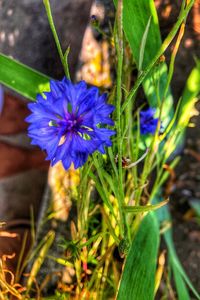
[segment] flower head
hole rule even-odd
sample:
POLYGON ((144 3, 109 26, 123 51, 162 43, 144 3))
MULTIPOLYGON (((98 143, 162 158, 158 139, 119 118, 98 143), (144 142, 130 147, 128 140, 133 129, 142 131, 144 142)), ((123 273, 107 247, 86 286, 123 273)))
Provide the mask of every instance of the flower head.
POLYGON ((110 138, 116 132, 105 127, 105 125, 115 125, 109 115, 114 111, 114 106, 106 103, 106 94, 99 95, 99 90, 95 87, 88 88, 84 81, 74 84, 65 78, 61 81, 50 81, 50 92, 45 92, 43 96, 38 94, 36 103, 27 104, 32 113, 26 120, 30 123, 28 130, 28 134, 32 139, 32 144, 39 145, 42 150, 46 150, 47 154, 47 159, 51 160, 52 166, 61 160, 66 171, 73 162, 75 168, 81 167, 87 160, 88 156, 97 150, 105 154, 104 146, 108 147, 112 145, 110 138))
POLYGON ((140 131, 142 135, 147 134, 154 134, 156 130, 158 122, 158 118, 154 118, 155 110, 156 109, 150 108, 146 109, 148 110, 144 110, 140 111, 140 131))

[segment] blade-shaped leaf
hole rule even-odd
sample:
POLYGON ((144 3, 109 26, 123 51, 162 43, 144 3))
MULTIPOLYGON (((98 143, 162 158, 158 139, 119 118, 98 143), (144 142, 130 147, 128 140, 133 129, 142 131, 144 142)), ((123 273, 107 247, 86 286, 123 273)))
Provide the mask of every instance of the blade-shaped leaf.
MULTIPOLYGON (((176 288, 178 293, 182 297, 182 296, 184 292, 184 298, 178 298, 180 300, 185 299, 185 300, 189 299, 187 297, 189 293, 187 288, 189 288, 192 292, 195 295, 196 299, 200 299, 200 296, 192 284, 181 264, 181 263, 177 255, 173 240, 172 233, 172 227, 168 227, 166 231, 164 233, 164 238, 167 245, 169 256, 169 262, 171 267, 172 267, 174 279, 175 279, 176 288), (181 284, 183 287, 182 293, 180 290, 180 286, 177 285, 181 284)), ((160 209, 155 212, 155 214, 160 222, 161 224, 166 223, 170 223, 172 222, 170 213, 168 205, 165 205, 160 209)), ((154 203, 156 203, 160 196, 161 191, 160 189, 159 194, 154 199, 154 203)))
POLYGON ((117 300, 131 299, 138 300, 154 300, 155 277, 157 257, 158 252, 159 238, 159 230, 158 223, 154 214, 150 212, 144 219, 141 224, 137 233, 133 241, 126 259, 124 268, 120 284, 118 293, 117 300))
POLYGON ((30 275, 27 281, 27 292, 30 291, 32 285, 44 261, 51 246, 55 239, 55 232, 50 230, 44 238, 44 243, 40 251, 38 256, 34 262, 31 269, 30 275))
POLYGON ((176 126, 186 127, 192 115, 192 111, 194 111, 194 106, 197 100, 196 98, 200 92, 200 60, 197 60, 197 64, 195 68, 193 68, 187 80, 183 93, 179 110, 178 119, 178 125, 176 126))
MULTIPOLYGON (((145 48, 142 65, 143 69, 148 66, 151 61, 155 56, 162 43, 160 33, 157 14, 154 2, 153 0, 145 1, 147 0, 123 0, 123 28, 126 36, 131 48, 137 67, 139 68, 140 59, 141 55, 141 43, 146 30, 147 25, 151 17, 151 23, 149 24, 148 33, 145 42, 145 48)), ((165 88, 167 81, 167 67, 166 63, 162 63, 154 67, 154 68, 143 82, 143 87, 150 105, 154 107, 158 107, 158 94, 161 101, 164 94, 165 88), (157 88, 156 88, 154 79, 159 77, 158 84, 157 88)), ((163 111, 163 115, 164 125, 168 123, 173 113, 173 98, 169 89, 167 95, 164 100, 165 102, 163 111)))
POLYGON ((49 87, 49 82, 50 78, 47 76, 21 63, 2 54, 0 54, 0 83, 8 87, 17 92, 23 96, 31 100, 35 100, 37 94, 42 92, 45 90, 47 91, 49 87))
POLYGON ((139 58, 138 67, 139 71, 143 70, 142 69, 142 66, 143 62, 144 54, 146 43, 147 38, 148 34, 151 21, 151 16, 149 19, 143 35, 140 48, 139 58))
POLYGON ((140 206, 124 206, 123 209, 126 213, 131 213, 135 214, 140 213, 152 211, 158 209, 164 205, 166 205, 168 203, 168 199, 166 200, 165 200, 156 204, 152 205, 140 206))
POLYGON ((176 289, 177 289, 178 299, 181 300, 190 300, 190 298, 188 290, 184 281, 182 277, 174 264, 173 263, 172 268, 175 281, 176 289))

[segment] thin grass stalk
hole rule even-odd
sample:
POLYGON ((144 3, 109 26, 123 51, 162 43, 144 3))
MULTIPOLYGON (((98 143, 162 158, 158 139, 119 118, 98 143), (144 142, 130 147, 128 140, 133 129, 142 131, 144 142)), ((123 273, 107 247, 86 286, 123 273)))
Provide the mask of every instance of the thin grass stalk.
POLYGON ((83 170, 81 170, 80 177, 79 195, 78 199, 77 208, 77 212, 78 218, 77 216, 78 229, 79 237, 82 238, 85 233, 86 229, 86 219, 87 221, 86 215, 88 215, 89 205, 89 199, 91 188, 91 180, 89 177, 89 172, 92 166, 93 162, 88 162, 83 168, 83 170))
POLYGON ((48 251, 52 244, 55 238, 55 232, 50 230, 44 239, 44 244, 41 249, 32 267, 29 278, 28 279, 26 287, 27 287, 26 296, 28 295, 36 277, 47 255, 48 251))
POLYGON ((117 135, 118 157, 118 167, 119 177, 118 181, 119 185, 119 191, 118 204, 119 208, 120 220, 119 224, 121 237, 123 238, 125 233, 125 216, 122 210, 122 207, 124 202, 123 181, 122 158, 122 143, 121 120, 121 112, 122 90, 122 80, 123 58, 123 39, 122 20, 123 4, 122 0, 118 0, 117 11, 117 15, 115 35, 115 44, 117 55, 118 62, 117 65, 117 78, 116 101, 116 108, 117 120, 116 124, 117 130, 117 135))
MULTIPOLYGON (((161 123, 162 112, 164 104, 164 101, 169 88, 170 83, 173 75, 175 59, 180 45, 180 43, 184 33, 185 25, 187 14, 186 14, 184 18, 182 20, 183 23, 179 25, 181 25, 175 46, 172 53, 171 57, 169 70, 165 89, 163 99, 161 103, 158 126, 157 127, 152 144, 150 148, 149 154, 146 159, 143 171, 141 181, 143 185, 152 170, 153 161, 156 153, 155 147, 159 147, 155 145, 159 142, 159 141, 158 137, 161 123)), ((137 205, 139 203, 139 199, 141 195, 142 191, 143 190, 139 190, 137 194, 136 201, 137 205)), ((183 6, 182 4, 182 9, 180 15, 183 14, 188 7, 186 7, 184 11, 183 6)), ((174 28, 176 24, 175 24, 172 30, 172 32, 174 28)), ((191 5, 192 0, 189 4, 191 5)))
MULTIPOLYGON (((94 164, 96 168, 98 176, 102 186, 102 189, 100 185, 99 184, 98 189, 100 189, 102 190, 102 194, 105 194, 106 201, 104 201, 115 218, 116 218, 111 201, 110 200, 110 195, 108 191, 107 187, 103 174, 102 169, 96 156, 94 154, 93 156, 94 164)), ((90 175, 93 180, 96 176, 95 175, 93 176, 90 175)), ((97 179, 95 182, 97 187, 97 179)))
POLYGON ((159 59, 163 54, 166 50, 174 38, 179 28, 182 23, 184 19, 185 20, 189 12, 193 5, 195 0, 191 0, 186 8, 182 10, 181 11, 177 20, 172 29, 164 41, 162 45, 155 56, 152 60, 147 68, 143 71, 141 73, 136 81, 127 98, 122 107, 122 113, 126 107, 131 100, 134 95, 146 77, 152 69, 159 59))
POLYGON ((20 279, 21 275, 23 271, 22 266, 23 268, 22 261, 23 257, 25 253, 25 249, 28 237, 28 231, 26 231, 24 235, 21 248, 17 264, 15 279, 15 282, 18 282, 20 279))
POLYGON ((53 19, 52 15, 51 8, 49 0, 43 0, 44 5, 46 10, 47 15, 50 27, 55 41, 60 58, 67 78, 70 79, 69 67, 68 66, 67 57, 69 50, 68 48, 67 53, 67 55, 63 55, 63 52, 61 46, 56 30, 53 19))
POLYGON ((102 276, 101 281, 101 286, 99 294, 99 298, 100 300, 104 300, 103 296, 104 297, 106 283, 108 275, 110 263, 111 263, 112 251, 107 257, 105 263, 102 276))

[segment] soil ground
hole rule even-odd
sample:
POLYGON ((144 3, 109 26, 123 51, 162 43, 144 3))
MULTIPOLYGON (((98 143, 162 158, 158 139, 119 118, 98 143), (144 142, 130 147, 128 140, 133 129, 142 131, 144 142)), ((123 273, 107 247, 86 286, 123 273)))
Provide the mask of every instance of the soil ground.
MULTIPOLYGON (((197 221, 195 215, 190 206, 191 201, 195 201, 200 202, 200 115, 193 117, 191 121, 195 124, 195 128, 188 128, 186 135, 186 140, 184 149, 182 150, 180 163, 175 170, 175 179, 172 188, 172 194, 170 195, 171 209, 173 220, 173 233, 174 241, 178 255, 188 275, 198 292, 200 291, 200 274, 199 270, 200 266, 200 225, 197 221)), ((190 13, 187 23, 184 37, 176 59, 174 76, 171 87, 176 101, 178 100, 182 92, 187 78, 195 63, 194 57, 198 57, 200 49, 200 1, 197 0, 194 7, 190 13)), ((161 31, 163 38, 167 35, 177 18, 180 7, 180 1, 156 0, 159 16, 161 31)), ((169 48, 166 55, 167 61, 169 61, 169 55, 172 48, 169 48)), ((200 111, 200 102, 196 106, 198 114, 200 111)))

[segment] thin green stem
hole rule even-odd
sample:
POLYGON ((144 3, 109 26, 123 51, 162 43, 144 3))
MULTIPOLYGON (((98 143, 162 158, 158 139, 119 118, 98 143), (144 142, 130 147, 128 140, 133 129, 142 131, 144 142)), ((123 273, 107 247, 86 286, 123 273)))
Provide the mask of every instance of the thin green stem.
POLYGON ((116 218, 112 204, 110 200, 109 195, 106 184, 104 180, 103 173, 102 175, 101 168, 98 163, 98 160, 94 158, 96 170, 100 180, 100 183, 99 181, 95 175, 95 174, 90 171, 89 175, 91 178, 95 183, 96 188, 103 201, 105 204, 109 209, 112 215, 116 218))
POLYGON ((120 232, 122 237, 124 237, 124 233, 125 217, 122 208, 124 202, 123 181, 122 159, 122 142, 121 121, 121 111, 122 89, 122 80, 123 58, 123 40, 122 19, 122 11, 123 7, 122 0, 118 0, 117 15, 116 26, 115 39, 115 43, 118 61, 117 68, 117 78, 116 99, 116 108, 117 120, 116 124, 117 128, 117 135, 118 157, 118 164, 119 180, 118 178, 119 186, 119 194, 118 201, 120 217, 120 232))
POLYGON ((195 0, 191 0, 187 7, 181 11, 177 21, 170 32, 166 38, 155 56, 152 60, 147 68, 142 72, 140 74, 136 81, 134 86, 131 90, 127 98, 122 107, 122 113, 128 104, 132 99, 132 98, 146 77, 159 59, 161 55, 165 52, 169 45, 172 41, 176 34, 179 28, 183 21, 187 16, 194 3, 195 0))
POLYGON ((115 161, 115 159, 113 154, 113 150, 110 146, 108 149, 108 153, 112 167, 116 177, 118 180, 118 172, 117 167, 115 161))
POLYGON ((51 11, 50 3, 49 0, 43 0, 44 5, 46 10, 47 15, 50 27, 55 41, 57 48, 64 70, 65 73, 67 78, 70 79, 69 69, 67 59, 67 55, 63 55, 63 52, 61 46, 56 30, 53 19, 51 11))
POLYGON ((178 35, 177 40, 175 44, 174 49, 173 49, 170 62, 168 75, 167 82, 165 89, 163 98, 165 99, 166 96, 172 79, 174 71, 174 66, 175 60, 180 44, 181 41, 184 34, 185 26, 184 19, 183 22, 181 25, 178 35))
MULTIPOLYGON (((161 119, 164 101, 164 98, 165 98, 172 78, 174 65, 175 58, 184 32, 184 23, 190 8, 191 8, 194 1, 191 1, 184 11, 182 7, 179 18, 177 22, 168 36, 165 40, 160 50, 158 51, 161 51, 161 49, 166 49, 172 39, 177 32, 179 28, 179 26, 181 26, 179 34, 172 55, 170 63, 170 69, 168 75, 167 83, 165 89, 164 96, 162 100, 159 117, 159 121, 161 119)), ((141 184, 143 185, 150 173, 152 169, 153 160, 155 156, 155 149, 156 145, 158 142, 158 138, 160 126, 160 122, 158 122, 158 125, 155 134, 154 138, 151 145, 149 154, 146 159, 145 162, 143 171, 141 179, 141 184)), ((137 204, 139 203, 141 194, 142 194, 142 190, 138 190, 136 194, 136 200, 135 200, 137 204)), ((161 52, 160 55, 162 54, 161 52)))

